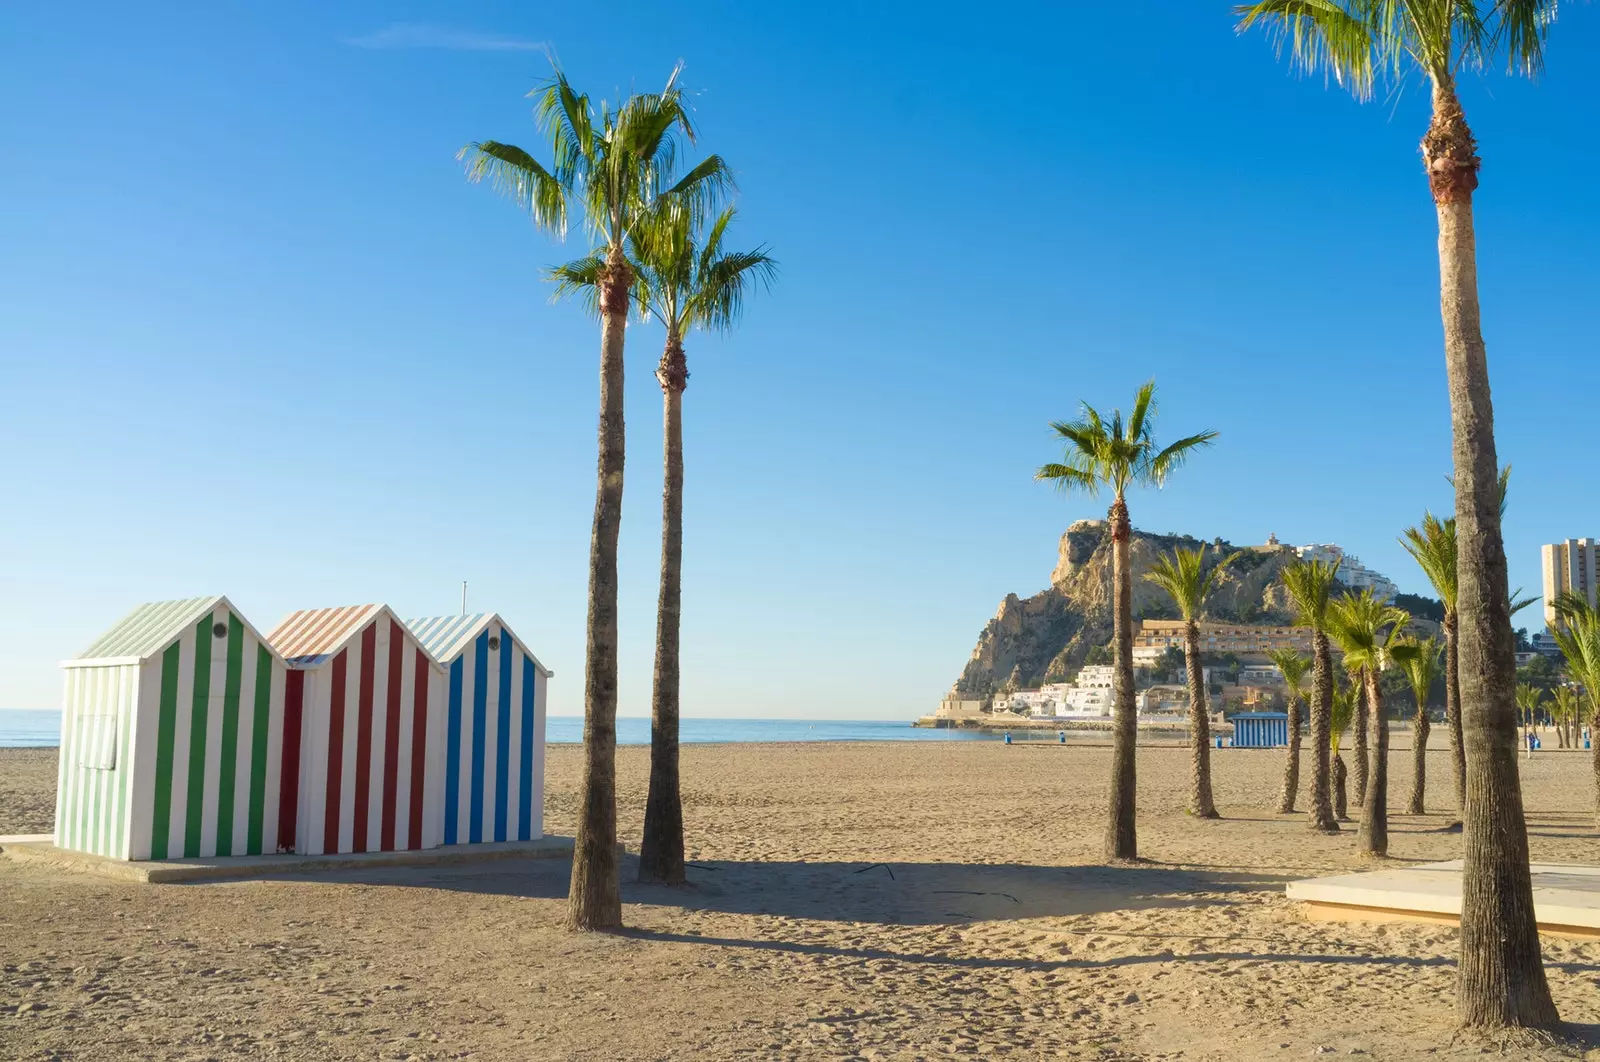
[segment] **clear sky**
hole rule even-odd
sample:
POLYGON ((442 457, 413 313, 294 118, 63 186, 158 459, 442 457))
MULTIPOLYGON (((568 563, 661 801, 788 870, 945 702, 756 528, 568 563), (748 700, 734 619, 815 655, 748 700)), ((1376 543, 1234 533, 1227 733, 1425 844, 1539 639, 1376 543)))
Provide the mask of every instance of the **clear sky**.
MULTIPOLYGON (((1136 526, 1233 540, 1335 541, 1412 591, 1426 586, 1394 537, 1427 507, 1448 508, 1449 439, 1438 313, 1434 220, 1415 146, 1427 120, 1424 90, 1367 105, 1285 69, 1262 36, 1236 37, 1226 3, 1127 0, 1117 5, 693 4, 536 5, 523 3, 4 4, 0 18, 0 707, 59 705, 57 665, 137 601, 224 592, 263 627, 293 608, 387 600, 403 614, 454 612, 466 578, 474 610, 500 610, 552 668, 552 711, 580 712, 586 565, 594 486, 597 330, 576 305, 552 305, 539 269, 585 250, 581 235, 553 245, 489 188, 467 184, 454 152, 474 138, 538 146, 525 94, 549 69, 538 46, 553 45, 574 82, 599 97, 658 87, 680 57, 695 98, 702 143, 736 165, 741 189, 736 245, 771 244, 783 275, 734 336, 689 342, 683 696, 687 715, 908 718, 934 707, 1004 594, 1044 588, 1064 526, 1103 513, 1104 501, 1053 496, 1030 472, 1056 455, 1045 426, 1087 401, 1116 406, 1154 375, 1165 437, 1213 427, 1223 436, 1162 491, 1130 499, 1136 526)), ((1464 98, 1485 159, 1476 219, 1501 457, 1516 465, 1506 530, 1513 584, 1539 589, 1538 543, 1600 532, 1585 421, 1595 390, 1599 147, 1581 132, 1600 109, 1600 8, 1564 5, 1541 82, 1469 77, 1464 98)), ((621 559, 622 713, 648 714, 659 538, 660 330, 638 325, 628 333, 629 464, 621 559)))

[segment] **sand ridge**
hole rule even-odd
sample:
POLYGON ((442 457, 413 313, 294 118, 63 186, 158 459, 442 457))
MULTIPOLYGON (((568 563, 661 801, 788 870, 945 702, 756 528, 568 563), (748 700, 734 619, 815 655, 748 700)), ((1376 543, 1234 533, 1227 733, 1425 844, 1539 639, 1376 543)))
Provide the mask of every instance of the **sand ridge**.
MULTIPOLYGON (((626 935, 571 935, 560 929, 568 869, 564 861, 355 872, 198 886, 131 886, 1 864, 0 1042, 17 1058, 550 1059, 910 1059, 956 1057, 1250 1060, 1335 1052, 1391 1059, 1475 1057, 1478 1045, 1452 1042, 1455 930, 1446 927, 1308 922, 1282 894, 1287 879, 1358 868, 1353 831, 1328 839, 1270 812, 1281 774, 1281 752, 1226 749, 1215 757, 1219 822, 1185 817, 1187 750, 1157 746, 1140 749, 1141 866, 1101 866, 1099 853, 1109 751, 1095 747, 936 743, 684 746, 684 778, 692 886, 679 890, 625 885, 626 935)), ((1597 862, 1588 755, 1548 752, 1522 763, 1536 860, 1597 862)), ((54 752, 0 750, 0 833, 47 828, 54 752)), ((1600 1023, 1600 943, 1549 940, 1544 947, 1555 997, 1569 1021, 1600 1023)), ((1392 818, 1391 853, 1402 862, 1456 858, 1461 844, 1441 813, 1392 818)), ((551 832, 571 832, 581 750, 555 745, 548 761, 547 816, 551 832)), ((646 790, 647 749, 619 751, 619 814, 624 840, 636 845, 646 790)), ((1402 736, 1391 753, 1392 807, 1409 791, 1410 755, 1402 736)), ((1431 755, 1430 802, 1444 802, 1448 759, 1431 755)), ((1571 1058, 1582 1049, 1554 1048, 1527 1057, 1571 1058)))

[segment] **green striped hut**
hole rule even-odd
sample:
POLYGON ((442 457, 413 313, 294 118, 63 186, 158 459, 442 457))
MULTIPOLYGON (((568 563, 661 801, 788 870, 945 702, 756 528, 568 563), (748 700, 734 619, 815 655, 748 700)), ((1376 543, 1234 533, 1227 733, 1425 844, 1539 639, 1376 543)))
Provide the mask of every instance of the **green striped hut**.
POLYGON ((285 846, 279 830, 280 799, 295 800, 299 765, 282 763, 285 728, 299 726, 285 711, 286 663, 223 596, 142 604, 95 641, 82 655, 66 662, 55 838, 58 847, 119 859, 139 860, 273 853, 285 846))

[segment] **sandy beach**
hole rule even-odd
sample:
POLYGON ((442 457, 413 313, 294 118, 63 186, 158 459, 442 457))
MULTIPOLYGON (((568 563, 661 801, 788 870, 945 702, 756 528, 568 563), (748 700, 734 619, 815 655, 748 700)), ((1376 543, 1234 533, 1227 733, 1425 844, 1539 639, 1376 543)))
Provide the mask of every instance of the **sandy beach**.
MULTIPOLYGON (((627 935, 582 937, 561 931, 566 861, 336 873, 315 879, 165 886, 123 884, 0 861, 0 1056, 22 1059, 908 1059, 954 1057, 1235 1060, 1300 1058, 1326 1052, 1393 1060, 1477 1057, 1481 1045, 1453 1042, 1454 929, 1308 922, 1282 894, 1285 881, 1356 867, 1354 833, 1327 839, 1269 811, 1281 772, 1281 752, 1223 749, 1214 760, 1221 822, 1194 822, 1181 813, 1188 753, 1168 746, 1140 750, 1141 867, 1097 866, 1108 750, 1096 747, 952 743, 685 746, 683 754, 692 885, 683 891, 625 885, 627 935)), ((1522 764, 1536 860, 1597 863, 1588 754, 1550 751, 1522 764)), ((49 829, 55 750, 0 750, 0 834, 49 829)), ((1600 944, 1548 939, 1544 953, 1563 1017, 1585 1026, 1600 1022, 1600 944)), ((1461 842, 1441 813, 1393 817, 1391 856, 1402 862, 1456 858, 1461 842)), ((547 805, 550 832, 572 832, 580 750, 551 747, 547 805)), ((619 751, 621 836, 636 846, 645 795, 647 749, 619 751)), ((1410 756, 1401 734, 1392 753, 1392 806, 1408 793, 1410 756)), ((1441 751, 1430 756, 1432 800, 1445 800, 1449 764, 1441 751)), ((1517 1057, 1583 1057, 1583 1047, 1554 1046, 1517 1057)))

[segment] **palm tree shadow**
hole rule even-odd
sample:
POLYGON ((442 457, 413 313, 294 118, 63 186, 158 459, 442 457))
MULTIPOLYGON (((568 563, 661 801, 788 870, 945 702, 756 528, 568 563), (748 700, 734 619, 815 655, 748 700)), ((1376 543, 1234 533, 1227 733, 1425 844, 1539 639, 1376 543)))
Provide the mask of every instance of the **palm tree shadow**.
MULTIPOLYGON (((677 909, 826 921, 911 925, 957 924, 1238 902, 1233 895, 1266 890, 1277 891, 1295 876, 1240 870, 1198 869, 1146 864, 1119 866, 1046 866, 1015 864, 805 862, 801 861, 713 861, 691 864, 688 885, 677 888, 637 884, 637 859, 629 856, 622 868, 624 902, 677 909)), ((546 859, 422 866, 362 868, 283 877, 326 884, 342 882, 536 899, 559 899, 567 895, 570 862, 546 859)))

